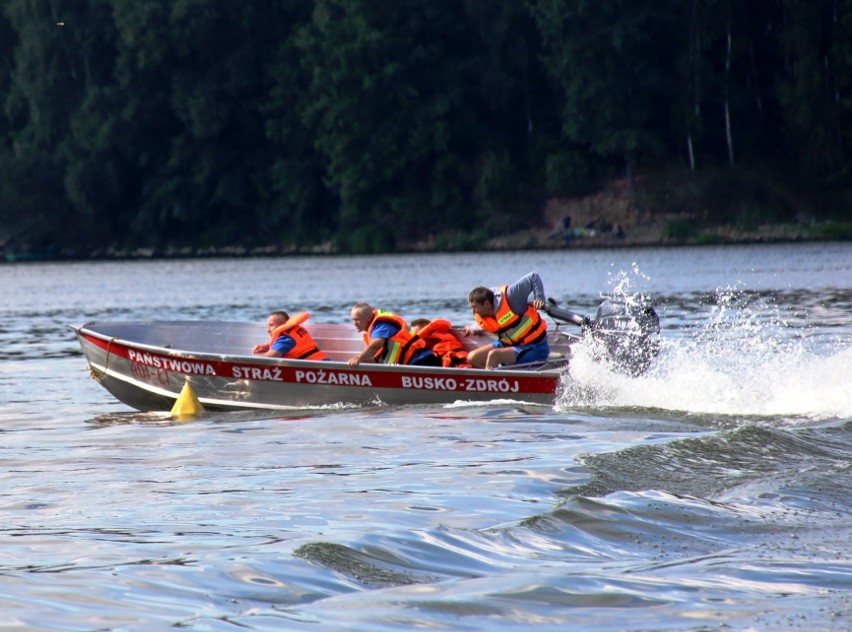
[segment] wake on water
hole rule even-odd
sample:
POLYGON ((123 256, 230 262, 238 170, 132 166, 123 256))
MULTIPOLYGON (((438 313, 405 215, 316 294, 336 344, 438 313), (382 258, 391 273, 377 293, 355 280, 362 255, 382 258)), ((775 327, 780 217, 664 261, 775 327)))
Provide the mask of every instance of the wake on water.
MULTIPOLYGON (((789 423, 850 419, 852 415, 852 390, 849 386, 849 377, 852 373, 852 346, 838 339, 825 341, 796 315, 783 316, 780 308, 765 297, 756 297, 744 291, 727 288, 716 292, 699 308, 707 314, 697 319, 690 313, 691 324, 666 332, 666 317, 661 313, 662 335, 660 353, 647 372, 638 377, 624 376, 598 360, 600 352, 588 338, 575 346, 568 375, 563 382, 557 405, 560 410, 583 408, 632 408, 664 410, 688 414, 782 419, 789 423)), ((649 299, 642 294, 630 294, 630 277, 621 273, 614 281, 613 295, 622 300, 642 302, 649 299)))
POLYGON ((647 373, 639 377, 630 377, 615 372, 593 359, 593 354, 584 343, 576 349, 558 401, 558 408, 595 407, 646 408, 701 414, 714 414, 728 416, 791 417, 809 420, 845 419, 852 417, 852 390, 849 386, 849 376, 852 372, 852 349, 847 348, 828 356, 820 356, 799 347, 788 351, 764 347, 756 353, 744 347, 741 340, 732 339, 723 344, 718 339, 711 344, 695 340, 664 340, 657 361, 647 373))

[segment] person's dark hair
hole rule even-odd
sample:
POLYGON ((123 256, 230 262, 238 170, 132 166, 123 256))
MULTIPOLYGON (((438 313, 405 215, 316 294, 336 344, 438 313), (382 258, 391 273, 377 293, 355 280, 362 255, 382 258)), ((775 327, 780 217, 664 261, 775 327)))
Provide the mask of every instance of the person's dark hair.
POLYGON ((473 289, 469 295, 469 303, 475 303, 481 305, 489 301, 493 306, 495 298, 494 292, 488 288, 480 286, 473 289))
POLYGON ((412 327, 419 327, 428 325, 431 321, 429 319, 423 318, 419 318, 414 320, 413 320, 408 324, 412 327))
POLYGON ((283 319, 284 321, 289 320, 289 315, 284 311, 278 310, 280 311, 274 311, 270 313, 270 316, 277 316, 283 319))

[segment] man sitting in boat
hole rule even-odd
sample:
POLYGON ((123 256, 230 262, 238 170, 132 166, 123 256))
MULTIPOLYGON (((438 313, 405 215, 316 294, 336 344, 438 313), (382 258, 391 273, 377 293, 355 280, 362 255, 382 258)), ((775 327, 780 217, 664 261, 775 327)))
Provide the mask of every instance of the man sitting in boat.
POLYGON ((498 288, 477 287, 469 294, 469 304, 473 311, 476 325, 467 325, 462 332, 467 336, 479 329, 495 334, 498 339, 492 343, 475 349, 468 354, 468 360, 473 367, 491 369, 504 365, 546 361, 549 355, 549 346, 546 335, 547 324, 536 310, 545 308, 545 296, 542 282, 537 272, 532 272, 510 285, 504 285, 498 288), (534 295, 532 304, 528 303, 530 295, 534 295))
POLYGON ((269 342, 256 345, 253 349, 253 354, 274 357, 280 357, 318 361, 329 360, 328 356, 320 350, 308 331, 301 326, 311 315, 306 312, 300 312, 291 317, 284 311, 274 311, 268 316, 266 329, 270 337, 269 342))
POLYGON ((441 366, 441 361, 433 352, 426 348, 426 342, 411 333, 408 325, 404 319, 386 310, 375 309, 366 303, 358 303, 351 310, 351 319, 357 331, 363 332, 366 347, 362 352, 348 361, 349 365, 354 367, 363 362, 378 362, 386 364, 401 364, 425 366, 441 366))
POLYGON ((467 358, 468 352, 460 341, 451 333, 451 322, 444 319, 435 319, 431 321, 424 318, 420 318, 411 321, 411 332, 426 341, 426 347, 434 352, 440 358, 443 367, 470 367, 467 358))

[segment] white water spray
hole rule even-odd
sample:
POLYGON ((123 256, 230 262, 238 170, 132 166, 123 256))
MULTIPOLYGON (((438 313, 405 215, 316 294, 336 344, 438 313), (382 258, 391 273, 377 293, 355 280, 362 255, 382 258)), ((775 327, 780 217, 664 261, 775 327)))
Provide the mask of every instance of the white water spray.
MULTIPOLYGON (((594 350, 585 342, 577 346, 557 407, 564 409, 595 407, 663 409, 686 414, 783 418, 808 421, 852 418, 852 345, 849 340, 838 339, 817 345, 807 324, 793 317, 785 318, 773 301, 751 295, 740 289, 727 288, 718 291, 696 309, 691 308, 671 325, 661 313, 663 340, 660 355, 649 371, 636 378, 618 374, 594 359, 594 350)), ((646 297, 632 292, 632 279, 644 279, 634 264, 633 276, 622 273, 613 277, 613 295, 628 301, 644 301, 646 297)))

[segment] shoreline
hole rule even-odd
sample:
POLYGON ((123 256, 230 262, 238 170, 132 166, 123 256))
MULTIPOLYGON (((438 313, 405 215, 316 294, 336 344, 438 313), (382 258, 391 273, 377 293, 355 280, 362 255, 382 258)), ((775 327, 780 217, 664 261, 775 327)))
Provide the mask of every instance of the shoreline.
POLYGON ((182 259, 434 253, 687 247, 692 246, 827 242, 852 242, 852 222, 837 215, 830 219, 808 211, 810 204, 789 202, 781 216, 760 210, 762 206, 746 197, 736 195, 738 212, 728 214, 725 221, 719 222, 719 213, 712 210, 713 193, 721 195, 708 184, 700 185, 698 192, 686 195, 666 180, 665 173, 640 177, 642 187, 639 193, 631 193, 625 180, 614 180, 593 194, 574 197, 549 197, 522 229, 498 234, 486 222, 474 232, 451 229, 389 244, 387 251, 368 243, 352 248, 345 235, 307 246, 283 243, 247 246, 236 243, 220 246, 147 247, 123 248, 114 245, 84 250, 53 246, 33 247, 21 238, 0 239, 0 262, 182 259))
POLYGON ((337 251, 331 242, 308 247, 272 246, 250 248, 242 246, 162 248, 139 248, 131 250, 111 249, 84 254, 58 251, 14 252, 0 252, 0 263, 151 260, 234 258, 269 258, 299 256, 333 257, 338 256, 374 256, 404 254, 442 254, 466 252, 489 252, 622 249, 629 248, 679 248, 683 247, 767 244, 849 242, 849 238, 815 236, 808 227, 796 225, 766 225, 751 231, 738 231, 732 228, 722 227, 701 233, 697 238, 687 239, 665 238, 653 230, 616 237, 610 234, 580 234, 569 239, 554 235, 552 230, 540 228, 523 230, 511 235, 499 236, 483 241, 478 248, 436 248, 433 239, 403 245, 393 251, 378 253, 350 253, 337 251))

